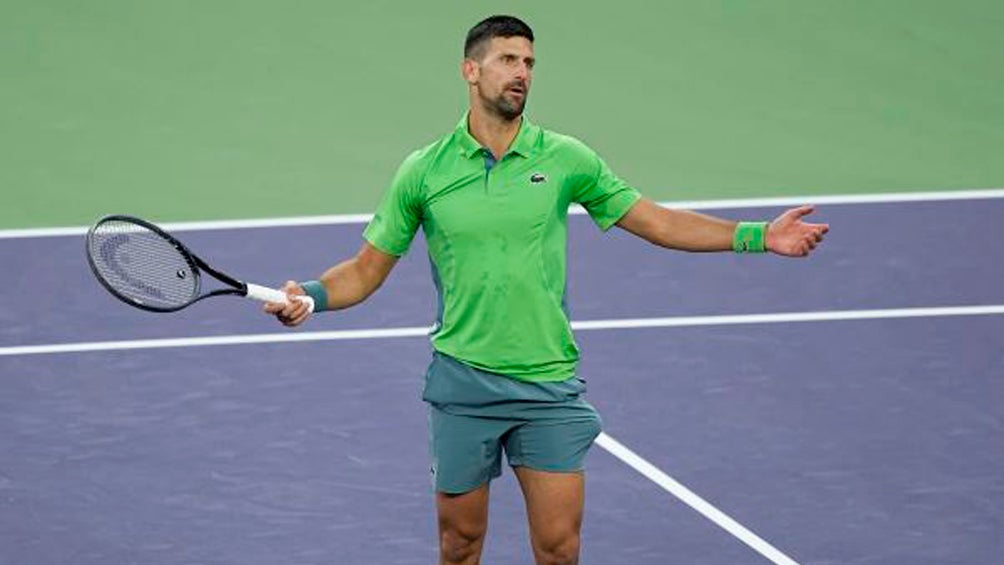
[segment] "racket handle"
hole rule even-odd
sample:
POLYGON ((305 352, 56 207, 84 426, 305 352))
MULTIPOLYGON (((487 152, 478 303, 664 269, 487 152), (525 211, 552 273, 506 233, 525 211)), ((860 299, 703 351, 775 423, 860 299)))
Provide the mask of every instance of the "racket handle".
MULTIPOLYGON (((265 302, 271 302, 285 304, 289 302, 287 296, 284 292, 270 288, 248 283, 246 297, 265 302)), ((310 311, 313 312, 315 307, 313 299, 309 296, 295 296, 295 299, 306 303, 310 311)))

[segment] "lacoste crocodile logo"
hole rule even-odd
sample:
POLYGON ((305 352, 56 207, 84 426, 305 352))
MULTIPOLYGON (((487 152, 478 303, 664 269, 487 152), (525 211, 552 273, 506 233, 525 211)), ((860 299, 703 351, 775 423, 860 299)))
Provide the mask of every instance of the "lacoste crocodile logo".
POLYGON ((538 184, 547 182, 547 178, 544 174, 540 173, 535 173, 531 175, 530 180, 531 184, 538 184))

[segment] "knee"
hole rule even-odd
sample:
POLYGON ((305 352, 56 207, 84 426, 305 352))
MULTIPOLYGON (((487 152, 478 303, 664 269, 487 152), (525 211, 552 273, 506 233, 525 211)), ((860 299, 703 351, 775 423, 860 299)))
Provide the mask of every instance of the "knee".
POLYGON ((455 528, 442 528, 440 535, 440 552, 442 563, 449 565, 464 565, 477 563, 479 558, 484 535, 484 532, 476 529, 461 529, 455 528))
POLYGON ((575 534, 569 534, 538 543, 536 550, 538 565, 575 565, 578 563, 579 549, 579 536, 575 534))

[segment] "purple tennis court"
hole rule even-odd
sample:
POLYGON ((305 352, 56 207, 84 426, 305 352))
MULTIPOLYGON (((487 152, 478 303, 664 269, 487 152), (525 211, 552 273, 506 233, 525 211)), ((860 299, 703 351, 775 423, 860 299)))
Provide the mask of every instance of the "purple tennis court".
MULTIPOLYGON (((710 517, 606 448, 595 446, 588 462, 583 564, 910 563, 997 563, 1004 547, 1004 265, 1002 261, 1004 198, 825 205, 816 214, 833 227, 825 245, 809 260, 669 253, 614 230, 604 236, 582 215, 570 219, 569 300, 591 401, 603 415, 607 434, 733 522, 710 517)), ((430 351, 426 338, 414 333, 435 318, 435 299, 424 249, 419 241, 374 298, 356 309, 316 317, 301 330, 287 332, 248 301, 213 299, 174 315, 156 315, 130 309, 105 293, 87 270, 81 236, 0 238, 0 258, 9 268, 0 280, 0 564, 365 563, 425 564, 435 561, 435 527, 421 386, 430 351), (303 334, 305 341, 282 342, 290 334, 303 334), (261 343, 240 343, 251 334, 261 343)), ((360 246, 360 224, 188 231, 178 236, 220 267, 252 281, 277 285, 289 276, 307 278, 360 246)), ((495 484, 484 563, 532 563, 521 498, 509 471, 495 484)), ((716 209, 725 217, 770 217, 778 208, 716 209)))

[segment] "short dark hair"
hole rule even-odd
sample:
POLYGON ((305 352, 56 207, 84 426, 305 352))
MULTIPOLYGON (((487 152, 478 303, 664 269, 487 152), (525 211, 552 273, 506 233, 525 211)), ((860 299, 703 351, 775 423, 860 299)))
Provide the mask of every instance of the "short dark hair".
POLYGON ((464 48, 464 58, 476 58, 480 56, 479 52, 487 42, 496 37, 524 37, 533 43, 534 37, 532 29, 524 22, 516 17, 504 15, 493 15, 483 20, 470 29, 466 37, 464 48))

